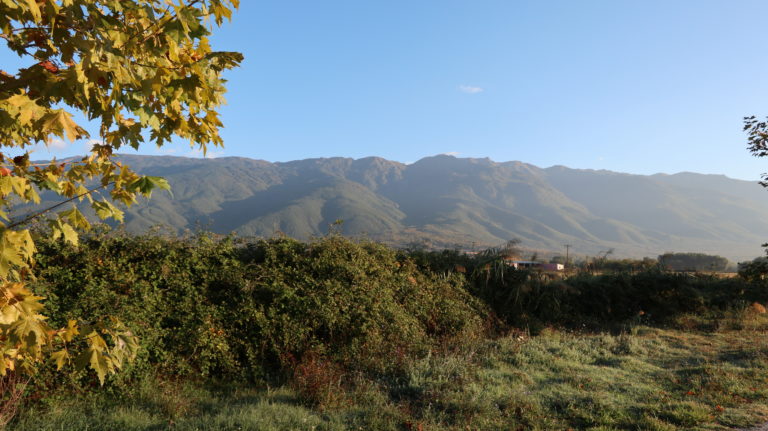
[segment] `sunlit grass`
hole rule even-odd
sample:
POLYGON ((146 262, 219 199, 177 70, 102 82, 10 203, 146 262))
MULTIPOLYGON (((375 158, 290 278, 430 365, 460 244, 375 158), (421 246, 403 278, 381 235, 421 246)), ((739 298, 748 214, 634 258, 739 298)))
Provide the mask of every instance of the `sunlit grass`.
POLYGON ((742 316, 738 322, 720 322, 716 331, 665 329, 639 326, 620 334, 584 334, 548 329, 535 337, 512 335, 449 353, 434 353, 408 363, 404 375, 382 377, 379 381, 350 378, 334 406, 310 405, 286 385, 277 389, 239 385, 203 388, 191 384, 147 382, 123 399, 102 395, 69 400, 58 400, 35 406, 23 413, 10 427, 15 430, 159 430, 163 429, 216 430, 563 430, 724 430, 748 426, 768 419, 768 341, 765 330, 766 319, 761 316, 742 316))

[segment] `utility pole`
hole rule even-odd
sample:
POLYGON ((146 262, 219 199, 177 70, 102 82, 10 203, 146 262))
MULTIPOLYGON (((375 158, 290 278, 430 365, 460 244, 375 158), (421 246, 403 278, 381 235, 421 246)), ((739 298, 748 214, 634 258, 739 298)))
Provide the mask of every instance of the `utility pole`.
POLYGON ((572 245, 568 244, 563 245, 566 247, 566 259, 565 264, 566 268, 568 267, 569 263, 569 250, 572 245))

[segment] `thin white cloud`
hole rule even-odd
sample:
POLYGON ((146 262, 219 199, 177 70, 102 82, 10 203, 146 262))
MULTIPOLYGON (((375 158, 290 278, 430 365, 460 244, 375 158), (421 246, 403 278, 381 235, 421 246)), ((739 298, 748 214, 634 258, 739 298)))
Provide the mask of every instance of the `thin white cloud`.
POLYGON ((466 94, 476 94, 484 92, 484 88, 477 86, 465 85, 461 85, 458 87, 459 91, 460 91, 466 94))
POLYGON ((201 158, 207 158, 211 159, 223 156, 225 151, 210 151, 209 149, 203 157, 203 151, 199 148, 194 148, 185 154, 186 157, 201 158))
POLYGON ((46 145, 48 149, 53 151, 62 150, 66 148, 67 147, 67 143, 66 143, 62 140, 58 138, 49 138, 47 141, 46 145))
POLYGON ((184 154, 184 156, 189 157, 198 158, 202 157, 202 150, 198 148, 194 148, 184 154))
POLYGON ((453 152, 446 152, 441 154, 444 155, 456 157, 460 155, 462 153, 455 151, 451 151, 453 152))

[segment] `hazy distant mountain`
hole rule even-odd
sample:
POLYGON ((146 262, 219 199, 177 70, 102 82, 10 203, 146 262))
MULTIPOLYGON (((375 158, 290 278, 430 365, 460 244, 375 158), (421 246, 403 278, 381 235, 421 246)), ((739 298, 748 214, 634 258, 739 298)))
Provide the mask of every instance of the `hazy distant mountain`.
POLYGON ((178 231, 200 227, 223 233, 234 231, 244 235, 271 236, 278 231, 302 239, 327 233, 330 223, 343 219, 342 232, 351 235, 363 235, 397 244, 426 241, 435 246, 462 247, 493 245, 518 237, 527 248, 558 251, 571 244, 571 251, 583 255, 614 248, 617 256, 655 256, 667 251, 694 251, 718 254, 740 261, 762 254, 761 243, 768 241, 768 193, 756 183, 731 179, 723 176, 690 173, 644 176, 605 171, 579 170, 558 166, 545 169, 519 162, 496 163, 488 159, 466 159, 443 155, 425 158, 409 165, 374 157, 356 160, 343 158, 314 159, 277 163, 241 158, 194 159, 164 156, 119 156, 142 174, 164 176, 173 186, 173 198, 163 191, 127 211, 126 228, 137 233, 159 223, 178 231))

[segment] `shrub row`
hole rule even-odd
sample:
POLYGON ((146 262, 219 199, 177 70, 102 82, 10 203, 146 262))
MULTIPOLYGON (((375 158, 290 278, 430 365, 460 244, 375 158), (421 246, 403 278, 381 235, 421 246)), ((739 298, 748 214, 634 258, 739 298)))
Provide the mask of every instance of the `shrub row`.
POLYGON ((46 297, 47 312, 58 326, 70 318, 116 316, 137 333, 142 343, 141 353, 128 375, 158 370, 168 374, 245 378, 259 378, 291 369, 306 357, 325 357, 350 369, 376 373, 387 372, 395 365, 391 354, 411 355, 428 350, 441 340, 481 329, 486 312, 484 306, 464 289, 461 276, 443 277, 421 270, 408 259, 385 246, 370 242, 354 242, 334 235, 304 244, 286 237, 243 244, 231 238, 216 240, 205 234, 189 240, 154 236, 117 236, 99 235, 83 241, 77 249, 54 241, 41 241, 34 290, 46 297))
POLYGON ((455 343, 488 330, 488 321, 518 326, 555 325, 599 327, 633 321, 666 322, 682 314, 741 307, 754 301, 766 302, 768 290, 759 282, 673 274, 656 270, 632 274, 580 275, 557 281, 535 271, 514 271, 492 252, 473 257, 456 252, 398 251, 374 242, 354 241, 333 235, 306 243, 287 238, 248 242, 202 234, 187 240, 156 235, 131 236, 106 233, 92 235, 75 248, 56 241, 40 240, 34 290, 46 297, 46 312, 56 325, 63 326, 68 318, 116 316, 137 333, 143 346, 136 362, 112 381, 113 386, 159 372, 166 375, 256 379, 304 373, 322 363, 333 369, 379 375, 399 372, 406 360, 451 342, 455 343))
POLYGON ((534 270, 516 271, 504 264, 502 256, 492 253, 472 257, 453 251, 430 252, 416 251, 410 255, 424 270, 445 273, 458 270, 466 274, 466 287, 507 323, 516 326, 543 325, 558 325, 577 327, 603 328, 633 322, 666 324, 683 314, 698 313, 720 313, 724 311, 743 308, 752 303, 768 301, 768 282, 761 279, 743 277, 722 279, 712 275, 675 273, 652 267, 643 271, 619 271, 596 275, 582 272, 564 279, 534 270))

